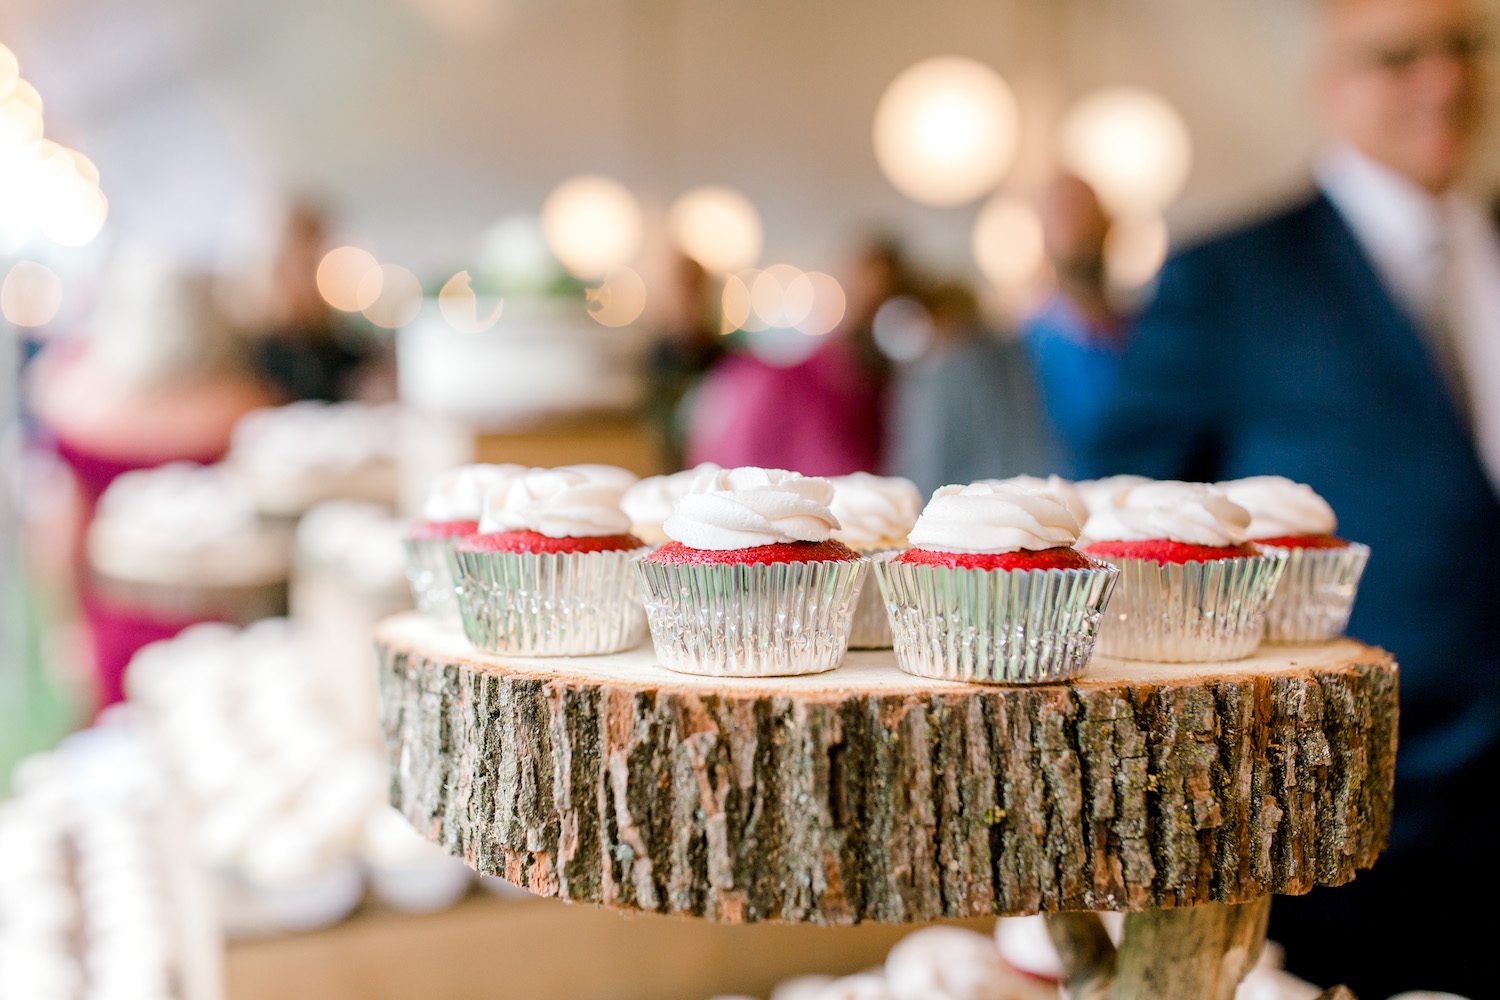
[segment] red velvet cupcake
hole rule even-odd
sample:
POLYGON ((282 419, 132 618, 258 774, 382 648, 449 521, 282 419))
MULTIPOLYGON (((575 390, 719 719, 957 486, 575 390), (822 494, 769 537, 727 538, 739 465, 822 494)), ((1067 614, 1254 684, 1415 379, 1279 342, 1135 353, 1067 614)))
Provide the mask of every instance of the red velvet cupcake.
POLYGON ((450 558, 454 542, 477 532, 486 496, 492 492, 501 492, 517 477, 526 471, 524 466, 476 464, 448 470, 434 481, 423 509, 423 519, 412 524, 406 535, 407 577, 415 604, 423 613, 442 621, 457 623, 459 616, 450 558))
POLYGON ((1267 613, 1266 637, 1273 642, 1322 642, 1344 634, 1369 552, 1369 547, 1338 537, 1336 515, 1327 501, 1308 486, 1279 476, 1260 476, 1223 483, 1220 488, 1251 515, 1247 535, 1257 550, 1284 554, 1288 564, 1267 613))
POLYGON ((632 573, 633 562, 648 550, 644 543, 629 533, 630 524, 619 505, 622 487, 573 469, 533 469, 516 478, 503 492, 489 494, 478 533, 456 543, 452 555, 463 627, 471 642, 485 650, 533 655, 584 655, 617 652, 639 643, 644 623, 632 573))
POLYGON ((1122 573, 1117 594, 1099 638, 1101 653, 1133 659, 1173 661, 1211 661, 1237 659, 1251 654, 1259 643, 1267 607, 1281 575, 1285 559, 1245 544, 1250 515, 1219 490, 1205 485, 1178 482, 1144 482, 1116 490, 1101 507, 1093 510, 1084 532, 1092 539, 1082 551, 1120 567, 1122 573))
POLYGON ((717 471, 701 481, 700 490, 680 497, 662 528, 671 541, 637 563, 652 639, 661 664, 686 673, 726 676, 758 676, 812 673, 837 668, 844 654, 865 562, 854 551, 830 537, 840 524, 828 507, 834 489, 827 480, 804 477, 788 471, 743 468, 717 471))
POLYGON ((1051 683, 1075 678, 1086 670, 1093 648, 1095 631, 1118 571, 1073 549, 1080 527, 1063 499, 1054 493, 1007 483, 984 482, 938 489, 908 536, 913 548, 873 566, 887 608, 898 665, 909 673, 935 678, 993 683, 1051 683))

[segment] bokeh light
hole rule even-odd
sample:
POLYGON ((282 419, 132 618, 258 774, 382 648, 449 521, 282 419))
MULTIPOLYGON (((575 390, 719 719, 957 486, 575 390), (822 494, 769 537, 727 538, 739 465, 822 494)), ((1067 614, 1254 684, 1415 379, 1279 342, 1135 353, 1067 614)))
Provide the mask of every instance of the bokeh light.
POLYGON ((921 61, 899 74, 881 97, 873 124, 876 160, 891 183, 902 193, 920 203, 937 206, 952 206, 971 202, 997 186, 1014 161, 1019 141, 1020 115, 1014 95, 999 74, 986 65, 965 57, 945 56, 921 61))
POLYGON ((494 326, 501 316, 504 304, 503 300, 498 301, 487 317, 480 317, 478 298, 471 285, 471 274, 466 270, 462 270, 451 277, 440 289, 438 297, 439 310, 447 323, 460 332, 478 334, 494 326))
POLYGON ((751 308, 760 322, 767 326, 792 327, 804 319, 812 308, 812 286, 804 278, 802 270, 788 264, 775 264, 759 272, 750 286, 751 308))
POLYGON ((972 234, 972 251, 979 269, 992 282, 999 286, 1011 288, 1023 285, 1036 276, 1045 262, 1045 250, 1042 221, 1035 208, 1017 197, 998 194, 986 203, 976 217, 972 234))
POLYGON ((1117 219, 1109 231, 1105 245, 1106 268, 1109 285, 1118 291, 1129 292, 1143 288, 1155 278, 1167 258, 1170 243, 1168 227, 1159 213, 1117 219))
POLYGON ((13 52, 6 45, 0 44, 0 101, 5 100, 13 91, 19 79, 19 63, 13 52))
POLYGON ((919 359, 929 350, 935 338, 935 328, 930 313, 920 302, 909 296, 897 296, 889 299, 879 307, 872 321, 872 336, 878 348, 891 359, 899 363, 909 363, 919 359))
POLYGON ((668 221, 675 241, 680 250, 708 270, 716 272, 730 272, 754 266, 758 260, 763 246, 763 229, 760 214, 748 198, 733 189, 722 186, 702 186, 686 192, 675 201, 669 210, 668 221))
POLYGON ((613 179, 597 175, 583 175, 568 180, 557 186, 546 199, 541 214, 542 230, 549 248, 568 270, 582 280, 600 280, 612 270, 632 262, 640 250, 643 234, 643 221, 640 207, 629 190, 613 179))
POLYGON ((635 270, 623 266, 612 270, 598 287, 588 289, 586 295, 589 314, 598 322, 607 327, 621 327, 629 325, 642 315, 647 301, 647 290, 643 279, 635 270))
POLYGON ((721 301, 725 332, 740 329, 753 331, 766 329, 766 324, 758 319, 754 311, 751 290, 761 272, 755 269, 747 269, 726 278, 721 301))
POLYGON ((375 271, 367 272, 357 287, 358 298, 367 298, 374 288, 374 298, 360 311, 370 322, 383 328, 396 329, 404 326, 412 320, 421 308, 422 292, 420 282, 412 272, 398 265, 383 264, 375 271))
POLYGON ((374 303, 381 290, 378 278, 380 266, 374 255, 363 249, 353 246, 342 246, 328 252, 321 260, 316 273, 317 286, 321 295, 331 307, 346 312, 360 312, 374 303), (371 282, 366 280, 373 274, 378 277, 371 282))
POLYGON ((0 101, 0 164, 12 164, 25 155, 41 140, 43 132, 42 116, 24 101, 19 99, 17 94, 13 93, 7 98, 0 101))
POLYGON ((808 287, 812 305, 803 318, 794 324, 801 333, 814 337, 823 336, 836 329, 843 319, 846 311, 846 296, 840 283, 830 275, 820 272, 807 272, 793 283, 805 283, 808 287))
POLYGON ((1188 178, 1192 161, 1191 137, 1181 116, 1163 97, 1147 89, 1131 87, 1107 87, 1088 94, 1071 107, 1062 120, 1059 132, 1059 155, 1064 165, 1094 188, 1104 203, 1117 215, 1160 211, 1180 194, 1188 178))
POLYGON ((37 327, 45 325, 56 316, 62 301, 62 284, 56 273, 42 264, 30 261, 20 261, 10 269, 0 287, 0 315, 13 324, 23 327, 37 327))

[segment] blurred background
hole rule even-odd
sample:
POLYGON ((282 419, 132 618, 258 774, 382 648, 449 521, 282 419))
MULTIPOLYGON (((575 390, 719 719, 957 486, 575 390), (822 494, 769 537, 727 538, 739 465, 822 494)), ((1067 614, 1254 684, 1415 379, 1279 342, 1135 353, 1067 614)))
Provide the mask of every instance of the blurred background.
MULTIPOLYGON (((417 972, 446 942, 596 932, 611 971, 597 981, 528 986, 530 996, 685 996, 765 989, 792 972, 851 971, 878 959, 895 937, 879 930, 798 939, 764 928, 749 951, 698 928, 616 941, 595 913, 579 931, 544 904, 469 895, 467 879, 408 841, 382 809, 381 754, 368 675, 368 626, 406 604, 400 534, 435 472, 463 461, 602 462, 648 476, 705 460, 833 474, 865 469, 909 476, 923 489, 978 476, 1075 471, 1074 434, 1112 378, 1130 314, 1149 299, 1168 251, 1305 195, 1321 133, 1311 95, 1318 0, 810 0, 260 0, 0 0, 0 405, 6 412, 0 502, 0 791, 51 819, 26 833, 40 868, 79 820, 60 803, 107 785, 98 852, 145 851, 162 914, 187 910, 237 944, 222 954, 170 919, 137 952, 178 956, 161 992, 118 996, 323 996, 483 996, 482 970, 453 959, 435 979, 417 972), (638 949, 691 950, 694 970, 653 986, 638 949), (410 929, 399 915, 461 901, 440 923, 410 929), (342 937, 285 935, 339 922, 364 900, 342 937), (415 900, 380 877, 420 870, 415 900), (187 854, 158 851, 161 836, 185 838, 187 854), (197 875, 160 874, 191 855, 197 875)), ((1487 124, 1471 174, 1474 193, 1487 202, 1500 158, 1487 124)), ((68 973, 41 971, 10 996, 71 996, 68 973)))

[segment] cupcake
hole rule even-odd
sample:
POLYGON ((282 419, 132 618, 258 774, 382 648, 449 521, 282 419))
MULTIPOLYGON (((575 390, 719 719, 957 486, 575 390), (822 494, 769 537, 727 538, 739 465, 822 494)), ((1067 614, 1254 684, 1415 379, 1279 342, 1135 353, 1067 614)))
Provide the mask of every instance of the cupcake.
POLYGON ((530 655, 585 655, 615 652, 635 646, 642 636, 641 608, 631 569, 632 561, 647 550, 643 542, 629 533, 630 522, 619 506, 622 491, 573 469, 534 469, 515 479, 503 492, 490 493, 477 533, 456 543, 453 553, 459 608, 465 633, 481 649, 530 655))
POLYGON ((912 674, 943 679, 993 683, 1047 683, 1075 678, 1086 669, 1094 647, 1095 632, 1118 571, 1073 549, 1080 527, 1065 505, 1053 495, 1006 485, 948 485, 935 492, 908 537, 914 547, 890 559, 871 564, 888 610, 898 667, 912 674))
POLYGON ((940 926, 917 930, 899 941, 888 954, 884 968, 886 987, 894 1000, 1012 1000, 1018 974, 1007 965, 990 936, 960 927, 940 926))
POLYGON ((1120 584, 1099 637, 1100 653, 1123 658, 1168 661, 1221 661, 1247 657, 1259 644, 1267 608, 1285 564, 1285 555, 1245 544, 1250 514, 1216 488, 1201 484, 1166 481, 1127 486, 1114 493, 1107 506, 1091 516, 1086 528, 1090 539, 1083 551, 1121 567, 1120 584))
POLYGON ((1147 477, 1135 475, 1116 475, 1096 480, 1079 481, 1071 484, 1074 494, 1083 503, 1086 516, 1079 522, 1083 529, 1080 538, 1081 545, 1097 537, 1113 537, 1120 532, 1113 511, 1113 500, 1121 491, 1153 481, 1147 477))
POLYGON ((855 552, 830 536, 841 525, 829 508, 835 490, 829 481, 780 470, 737 468, 712 474, 679 500, 663 527, 670 541, 636 564, 653 641, 661 665, 686 673, 728 676, 759 676, 815 673, 837 668, 844 654, 865 562, 855 552))
POLYGON ((1266 638, 1273 642, 1315 642, 1343 636, 1369 554, 1369 547, 1337 537, 1337 517, 1329 504, 1310 487, 1279 476, 1259 476, 1219 484, 1228 497, 1249 512, 1248 540, 1259 549, 1284 553, 1287 565, 1266 614, 1266 638))
POLYGON ((416 606, 424 613, 439 620, 458 623, 459 615, 450 562, 451 549, 458 540, 478 532, 485 499, 490 493, 503 491, 515 479, 526 472, 526 467, 513 464, 478 464, 458 467, 442 474, 434 481, 424 505, 421 520, 414 523, 406 534, 407 578, 416 606))
POLYGON ((662 527, 676 501, 689 492, 696 481, 709 477, 722 470, 715 463, 702 463, 695 468, 668 475, 653 476, 640 480, 629 487, 622 496, 621 506, 631 522, 631 532, 649 545, 658 546, 670 541, 662 527))
MULTIPOLYGON (((908 548, 906 536, 915 523, 922 506, 921 496, 914 483, 901 477, 881 477, 862 472, 831 478, 835 492, 830 508, 842 526, 831 534, 834 539, 849 546, 861 555, 873 559, 885 557, 908 548)), ((862 588, 851 628, 849 648, 891 648, 892 640, 888 619, 878 586, 868 582, 862 588)))

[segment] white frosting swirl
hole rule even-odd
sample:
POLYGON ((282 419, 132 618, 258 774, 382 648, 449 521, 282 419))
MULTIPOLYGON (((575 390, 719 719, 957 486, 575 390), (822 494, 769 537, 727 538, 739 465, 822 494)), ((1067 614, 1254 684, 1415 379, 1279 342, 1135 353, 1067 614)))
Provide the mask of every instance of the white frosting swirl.
POLYGON ((620 508, 621 489, 589 478, 585 473, 568 469, 532 469, 517 478, 504 491, 489 494, 480 523, 480 533, 529 530, 554 538, 607 536, 628 533, 631 523, 620 508))
POLYGON ((1309 486, 1278 476, 1256 476, 1222 483, 1218 486, 1230 499, 1248 511, 1251 517, 1246 536, 1252 540, 1296 536, 1333 535, 1337 528, 1337 518, 1331 506, 1309 486))
POLYGON ((672 474, 647 477, 636 482, 622 495, 621 507, 634 525, 660 525, 670 516, 675 502, 691 490, 695 482, 722 470, 716 463, 707 462, 687 470, 672 474))
POLYGON ((528 471, 526 466, 509 464, 476 464, 457 467, 441 474, 434 480, 423 508, 423 519, 429 522, 478 521, 483 514, 486 498, 490 493, 503 491, 517 478, 528 471))
POLYGON ((1092 516, 1088 524, 1089 537, 1094 540, 1144 541, 1149 540, 1170 540, 1178 543, 1219 547, 1240 544, 1245 541, 1250 514, 1221 491, 1205 484, 1170 481, 1154 481, 1124 488, 1116 493, 1108 509, 1109 517, 1092 516))
POLYGON ((1122 530, 1114 514, 1114 499, 1119 493, 1128 488, 1151 482, 1150 478, 1137 475, 1116 475, 1095 480, 1082 481, 1072 484, 1088 510, 1088 516, 1082 523, 1081 537, 1091 540, 1117 538, 1122 530))
POLYGON ((1061 500, 1048 493, 1031 491, 1016 486, 977 483, 966 486, 952 485, 943 487, 935 492, 909 535, 911 544, 925 549, 951 552, 996 554, 1074 545, 1079 535, 1079 524, 1061 500))
POLYGON ((557 467, 561 470, 581 473, 590 481, 616 488, 622 493, 636 483, 640 478, 634 473, 622 467, 607 464, 583 463, 557 467))
POLYGON ((827 479, 806 477, 794 472, 743 467, 713 472, 699 477, 689 492, 677 501, 672 514, 663 525, 666 536, 691 548, 710 550, 731 550, 798 541, 822 542, 841 525, 828 506, 833 498, 833 486, 827 479))
POLYGON ((922 506, 921 494, 910 480, 899 477, 882 477, 862 472, 830 478, 834 488, 834 495, 829 507, 842 526, 831 534, 834 539, 857 548, 884 544, 903 538, 914 526, 922 506))
POLYGON ((1062 502, 1081 526, 1089 517, 1089 508, 1073 483, 1054 474, 1044 478, 1028 475, 1020 475, 1003 479, 986 479, 975 482, 990 485, 1013 485, 1029 491, 1051 494, 1062 502))

